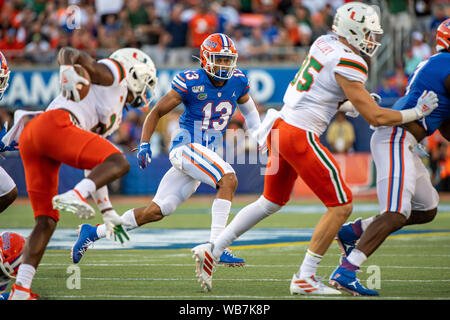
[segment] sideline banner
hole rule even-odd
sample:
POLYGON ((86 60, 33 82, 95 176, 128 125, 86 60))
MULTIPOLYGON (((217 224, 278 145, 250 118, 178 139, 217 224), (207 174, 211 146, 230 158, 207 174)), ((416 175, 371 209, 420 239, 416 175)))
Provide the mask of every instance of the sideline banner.
MULTIPOLYGON (((9 108, 17 108, 26 107, 44 109, 59 93, 59 69, 21 69, 11 71, 9 88, 0 102, 0 106, 6 106, 9 108)), ((284 93, 290 81, 294 78, 298 69, 297 65, 288 67, 282 68, 253 67, 241 69, 249 78, 251 85, 250 93, 258 102, 267 106, 274 106, 281 107, 284 93)), ((170 90, 172 78, 183 69, 159 69, 157 73, 158 79, 158 85, 156 89, 156 95, 153 103, 170 90)))

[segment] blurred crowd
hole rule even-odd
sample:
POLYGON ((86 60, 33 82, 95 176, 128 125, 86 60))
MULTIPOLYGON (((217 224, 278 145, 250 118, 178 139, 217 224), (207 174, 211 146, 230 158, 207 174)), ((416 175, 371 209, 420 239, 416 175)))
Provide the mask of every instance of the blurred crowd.
POLYGON ((60 0, 53 1, 35 0, 0 0, 1 15, 0 48, 9 58, 26 63, 51 63, 57 49, 67 45, 88 51, 95 57, 105 56, 115 49, 128 46, 139 47, 151 55, 157 64, 191 62, 192 51, 197 50, 207 35, 216 32, 226 33, 234 39, 240 53, 240 60, 295 60, 295 48, 311 44, 318 36, 329 32, 335 8, 342 4, 345 0, 293 0, 218 0, 214 1, 196 0, 177 1, 173 0, 60 0))
MULTIPOLYGON (((198 55, 199 46, 208 35, 215 32, 227 33, 234 41, 239 53, 239 63, 284 63, 299 64, 299 53, 321 35, 330 33, 335 10, 347 0, 132 0, 0 0, 0 49, 12 65, 55 64, 58 48, 69 46, 86 51, 93 57, 98 59, 108 56, 114 50, 124 47, 138 47, 151 56, 157 66, 186 66, 194 62, 192 55, 198 55)), ((408 77, 420 62, 434 53, 434 32, 441 22, 450 16, 450 6, 447 0, 371 0, 363 2, 379 5, 386 10, 383 28, 394 34, 406 34, 407 38, 401 40, 403 46, 400 58, 396 58, 394 70, 383 74, 375 91, 382 97, 382 107, 391 107, 396 100, 405 93, 408 77)), ((122 126, 110 139, 126 151, 132 150, 139 142, 142 124, 146 114, 138 110, 126 112, 122 126)), ((333 152, 352 152, 355 139, 350 122, 339 114, 326 138, 333 152)), ((162 118, 152 142, 154 154, 167 153, 171 136, 177 128, 182 108, 162 118)), ((438 138, 433 150, 435 159, 446 159, 448 151, 445 139, 438 138)), ((241 129, 246 126, 238 110, 230 122, 230 128, 241 129)), ((260 106, 261 117, 264 117, 265 107, 260 106)), ((442 171, 439 163, 435 172, 442 171)))

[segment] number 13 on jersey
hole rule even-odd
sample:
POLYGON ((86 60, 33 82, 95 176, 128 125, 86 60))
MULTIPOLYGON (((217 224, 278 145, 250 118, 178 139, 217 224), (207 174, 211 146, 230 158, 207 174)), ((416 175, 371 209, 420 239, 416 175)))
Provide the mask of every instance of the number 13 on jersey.
POLYGON ((296 85, 296 89, 301 92, 309 91, 314 81, 314 76, 311 69, 313 69, 318 73, 323 69, 323 65, 318 62, 314 57, 308 55, 305 59, 301 67, 297 73, 295 77, 290 83, 292 86, 296 85))

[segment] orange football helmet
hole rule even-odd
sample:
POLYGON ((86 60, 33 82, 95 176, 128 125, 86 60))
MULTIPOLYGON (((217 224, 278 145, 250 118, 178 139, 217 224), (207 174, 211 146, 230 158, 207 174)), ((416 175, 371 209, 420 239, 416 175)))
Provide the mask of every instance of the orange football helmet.
POLYGON ((224 34, 220 33, 216 33, 210 35, 205 39, 200 48, 200 57, 202 68, 216 80, 226 80, 231 78, 236 67, 238 55, 236 48, 231 38, 224 34))
POLYGON ((11 232, 4 232, 0 234, 0 283, 16 277, 18 269, 22 261, 22 254, 25 243, 25 238, 17 233, 11 232))
POLYGON ((10 72, 8 69, 7 63, 6 59, 2 53, 1 51, 0 54, 0 100, 3 96, 3 95, 7 88, 9 83, 9 76, 10 72))
POLYGON ((439 26, 436 32, 436 49, 438 52, 443 50, 445 51, 449 51, 450 53, 450 18, 442 22, 439 26))

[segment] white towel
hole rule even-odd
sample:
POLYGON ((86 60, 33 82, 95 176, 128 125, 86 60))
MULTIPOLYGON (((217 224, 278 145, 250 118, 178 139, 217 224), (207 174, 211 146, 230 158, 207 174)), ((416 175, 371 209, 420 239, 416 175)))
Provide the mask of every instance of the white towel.
POLYGON ((18 142, 21 133, 25 125, 24 117, 27 116, 35 116, 43 112, 44 111, 33 111, 17 110, 14 114, 14 124, 12 127, 2 139, 2 142, 7 146, 11 144, 13 140, 14 141, 18 142))
POLYGON ((256 139, 259 145, 263 145, 266 141, 267 137, 271 130, 275 121, 279 118, 281 117, 281 113, 275 109, 269 109, 266 115, 259 128, 255 131, 253 135, 256 139))

